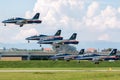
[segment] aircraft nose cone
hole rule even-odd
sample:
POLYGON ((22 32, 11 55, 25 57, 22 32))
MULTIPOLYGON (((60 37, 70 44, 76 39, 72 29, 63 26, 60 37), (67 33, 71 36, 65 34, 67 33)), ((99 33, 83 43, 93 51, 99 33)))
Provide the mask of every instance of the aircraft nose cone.
POLYGON ((40 44, 40 41, 38 41, 37 44, 40 44))
POLYGON ((5 19, 4 21, 1 22, 4 23, 5 23, 5 19))
POLYGON ((51 60, 53 60, 57 58, 53 56, 54 57, 50 57, 51 60))
POLYGON ((29 38, 24 38, 27 40, 29 40, 29 38))

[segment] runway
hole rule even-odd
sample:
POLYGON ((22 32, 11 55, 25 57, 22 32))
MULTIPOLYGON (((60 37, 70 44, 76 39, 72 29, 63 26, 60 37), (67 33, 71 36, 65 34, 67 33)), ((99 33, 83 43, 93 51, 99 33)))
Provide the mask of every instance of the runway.
POLYGON ((108 69, 110 70, 0 70, 0 73, 5 72, 105 72, 109 71, 114 72, 120 72, 120 70, 114 70, 108 69))

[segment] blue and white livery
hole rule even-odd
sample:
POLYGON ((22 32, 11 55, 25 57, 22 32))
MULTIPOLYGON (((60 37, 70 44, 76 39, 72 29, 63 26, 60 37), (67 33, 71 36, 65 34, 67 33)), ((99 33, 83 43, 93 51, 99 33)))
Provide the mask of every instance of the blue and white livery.
POLYGON ((42 20, 38 20, 40 15, 40 13, 36 13, 34 17, 31 19, 20 18, 20 17, 13 18, 6 20, 2 21, 2 24, 3 22, 5 27, 7 23, 8 24, 13 24, 20 25, 21 28, 24 24, 33 24, 34 23, 39 24, 43 21, 42 20))

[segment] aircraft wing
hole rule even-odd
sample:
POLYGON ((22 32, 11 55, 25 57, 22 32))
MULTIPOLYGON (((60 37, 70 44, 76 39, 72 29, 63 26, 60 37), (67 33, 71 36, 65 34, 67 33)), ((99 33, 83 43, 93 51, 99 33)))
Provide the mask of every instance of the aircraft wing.
POLYGON ((57 40, 46 41, 42 40, 37 43, 39 43, 43 44, 41 43, 45 44, 46 43, 47 44, 48 43, 53 45, 62 44, 64 43, 60 40, 55 41, 57 40))
POLYGON ((27 19, 23 19, 19 18, 21 19, 17 18, 16 19, 16 24, 18 25, 22 25, 27 23, 27 19))
POLYGON ((62 44, 60 45, 64 44, 64 40, 56 40, 58 41, 53 41, 53 44, 62 44))
POLYGON ((38 44, 55 44, 57 42, 52 40, 50 41, 39 40, 38 44))
POLYGON ((20 22, 24 24, 27 23, 27 20, 25 19, 20 22))

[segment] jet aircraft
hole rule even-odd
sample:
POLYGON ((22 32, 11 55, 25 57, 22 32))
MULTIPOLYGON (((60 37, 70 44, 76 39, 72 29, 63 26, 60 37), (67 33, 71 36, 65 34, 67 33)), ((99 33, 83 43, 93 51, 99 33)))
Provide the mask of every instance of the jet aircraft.
POLYGON ((37 35, 26 38, 26 41, 27 39, 29 44, 30 40, 36 40, 40 42, 48 41, 46 42, 50 41, 61 40, 64 38, 60 36, 61 34, 61 30, 59 30, 54 34, 56 35, 44 35, 42 34, 37 36, 37 35))
POLYGON ((64 57, 65 60, 67 61, 74 60, 77 56, 85 54, 84 50, 85 51, 84 49, 81 49, 79 53, 76 55, 69 55, 64 57))
POLYGON ((63 53, 59 53, 49 58, 52 60, 54 60, 54 61, 59 59, 60 60, 64 60, 64 57, 67 56, 68 56, 72 54, 63 53))
POLYGON ((41 40, 37 43, 40 44, 50 44, 54 46, 56 46, 56 44, 58 48, 60 46, 58 45, 69 44, 78 44, 80 42, 76 40, 75 41, 77 34, 78 33, 73 33, 73 34, 69 39, 59 40, 48 40, 50 41, 46 40, 41 40))
POLYGON ((113 49, 109 54, 110 55, 106 55, 94 54, 88 54, 78 55, 75 59, 75 60, 79 60, 80 63, 80 60, 93 60, 91 61, 95 62, 95 64, 99 64, 99 61, 102 60, 118 60, 119 58, 117 55, 116 57, 117 49, 113 49))
POLYGON ((38 24, 42 22, 42 20, 38 20, 39 18, 40 13, 36 13, 34 17, 31 19, 20 18, 20 17, 13 18, 6 20, 2 21, 2 24, 3 22, 5 27, 7 23, 16 24, 16 25, 20 25, 21 28, 24 24, 31 24, 35 23, 38 24))
MULTIPOLYGON (((76 55, 64 53, 59 53, 51 57, 50 58, 50 59, 54 60, 63 59, 61 60, 71 61, 69 60, 74 59, 74 57, 78 56, 76 55)), ((80 55, 84 54, 84 49, 81 49, 79 53, 77 54, 80 55)))

